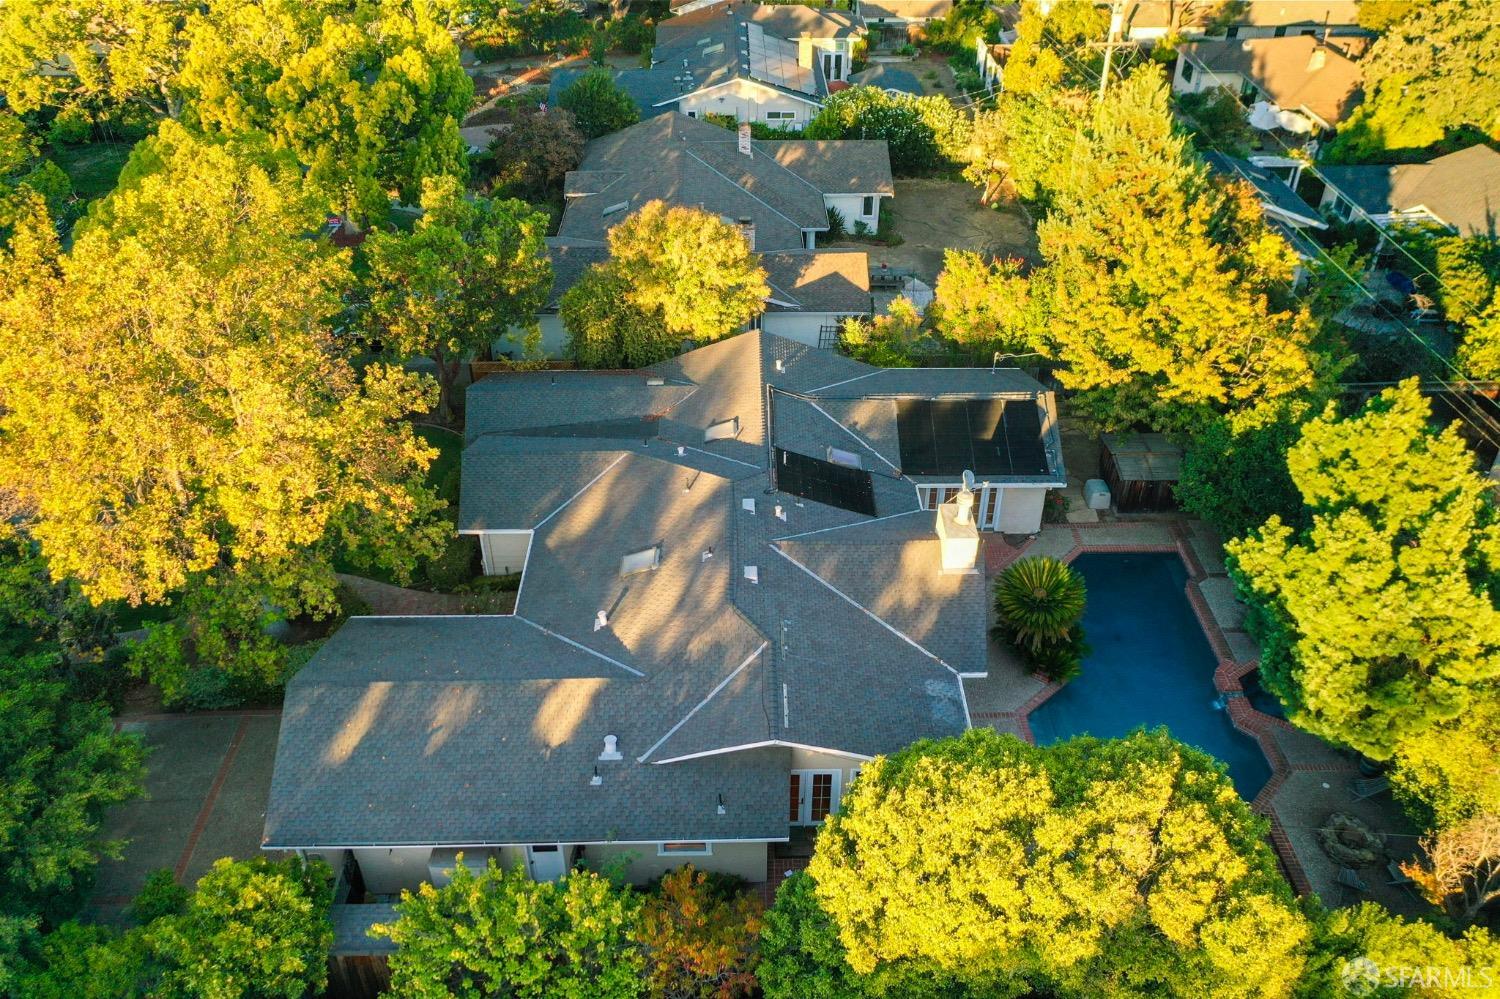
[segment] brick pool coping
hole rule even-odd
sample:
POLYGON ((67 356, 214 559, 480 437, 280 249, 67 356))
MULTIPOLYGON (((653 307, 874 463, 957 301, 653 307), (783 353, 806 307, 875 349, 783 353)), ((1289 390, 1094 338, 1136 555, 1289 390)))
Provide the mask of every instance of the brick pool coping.
MULTIPOLYGON (((1213 677, 1216 689, 1227 697, 1226 710, 1235 729, 1256 741, 1271 769, 1271 777, 1250 804, 1252 810, 1266 817, 1271 823, 1270 839, 1287 878, 1299 895, 1309 895, 1314 889, 1271 802, 1274 796, 1295 770, 1271 734, 1275 728, 1297 731, 1289 722, 1255 709, 1245 695, 1241 680, 1259 667, 1258 659, 1237 661, 1198 584, 1209 576, 1193 548, 1188 532, 1181 521, 1166 522, 1070 524, 1065 528, 1073 533, 1074 546, 1057 557, 1066 564, 1087 553, 1177 553, 1189 573, 1183 591, 1218 661, 1213 677), (1173 539, 1171 544, 1099 541, 1086 537, 1090 534, 1120 533, 1122 528, 1162 526, 1173 539)), ((1036 744, 1028 716, 1064 685, 1046 680, 1045 686, 1012 713, 985 713, 1010 719, 1027 742, 1036 744)), ((1351 771, 1357 768, 1336 764, 1305 764, 1295 768, 1302 771, 1351 771)), ((1025 556, 1035 541, 1035 536, 1005 560, 1005 564, 1025 556)))

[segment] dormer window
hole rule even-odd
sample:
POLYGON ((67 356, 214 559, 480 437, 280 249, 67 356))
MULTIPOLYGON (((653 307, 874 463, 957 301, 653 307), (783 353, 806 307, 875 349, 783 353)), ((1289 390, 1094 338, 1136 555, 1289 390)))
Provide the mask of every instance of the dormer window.
POLYGON ((732 439, 737 437, 740 431, 740 422, 737 416, 730 419, 719 421, 710 425, 704 432, 705 443, 726 439, 732 439))
POLYGON ((660 566, 661 546, 657 545, 649 548, 627 554, 621 559, 620 574, 626 576, 655 570, 660 566))

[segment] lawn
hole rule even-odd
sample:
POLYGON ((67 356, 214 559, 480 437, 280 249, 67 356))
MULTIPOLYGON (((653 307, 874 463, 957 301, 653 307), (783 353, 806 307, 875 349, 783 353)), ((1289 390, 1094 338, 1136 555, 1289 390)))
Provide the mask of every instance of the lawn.
POLYGON ((97 142, 78 145, 54 145, 51 149, 51 156, 69 177, 76 195, 83 199, 93 199, 109 193, 114 189, 120 172, 133 147, 130 143, 97 142))

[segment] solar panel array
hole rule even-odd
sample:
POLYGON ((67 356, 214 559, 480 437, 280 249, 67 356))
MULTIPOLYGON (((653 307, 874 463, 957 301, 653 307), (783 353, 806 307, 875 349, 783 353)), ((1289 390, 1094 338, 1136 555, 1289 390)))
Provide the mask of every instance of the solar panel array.
POLYGON ((1050 470, 1042 432, 1039 406, 1032 399, 897 399, 897 422, 902 468, 906 474, 947 475, 957 476, 967 469, 979 475, 1045 476, 1050 470))
POLYGON ((766 35, 760 25, 749 22, 746 26, 747 32, 746 41, 749 73, 753 78, 803 92, 812 93, 814 89, 813 70, 798 64, 798 43, 766 35))
POLYGON ((871 473, 867 470, 851 468, 779 448, 775 449, 777 487, 782 491, 834 507, 874 517, 876 510, 871 473))

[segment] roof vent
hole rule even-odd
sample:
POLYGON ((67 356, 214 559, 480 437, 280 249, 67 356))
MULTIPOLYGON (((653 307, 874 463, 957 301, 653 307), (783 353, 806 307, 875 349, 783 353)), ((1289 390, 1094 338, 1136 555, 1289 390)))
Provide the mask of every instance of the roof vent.
POLYGON ((601 761, 621 761, 622 755, 618 749, 618 737, 612 734, 605 736, 603 752, 597 757, 601 761))
POLYGON ((737 416, 730 419, 716 422, 710 425, 704 432, 705 443, 725 439, 731 439, 737 437, 740 431, 740 422, 737 416))
POLYGON ((861 457, 856 453, 830 446, 827 450, 827 461, 832 464, 854 469, 859 469, 863 468, 861 457))
POLYGON ((1321 69, 1326 65, 1327 59, 1327 51, 1323 46, 1319 45, 1313 49, 1305 70, 1309 73, 1313 73, 1321 69))
POLYGON ((601 217, 608 217, 624 211, 628 208, 628 202, 620 202, 607 207, 601 212, 601 217))
POLYGON ((756 502, 754 497, 746 497, 742 499, 742 509, 747 512, 753 514, 756 512, 756 502))
POLYGON ((785 509, 782 505, 778 504, 774 506, 774 514, 776 518, 784 522, 787 520, 787 514, 785 509))
POLYGON ((655 570, 660 566, 661 545, 657 545, 650 548, 630 553, 624 556, 621 561, 620 574, 624 576, 655 570))
POLYGON ((746 565, 744 568, 744 578, 754 584, 758 584, 758 567, 754 565, 746 565))
POLYGON ((714 548, 711 546, 701 552, 700 561, 702 562, 706 562, 712 558, 714 554, 714 548))
POLYGON ((649 376, 646 380, 646 385, 653 387, 662 386, 666 383, 664 377, 658 376, 649 376))
POLYGON ((776 372, 781 373, 785 373, 785 361, 781 358, 776 358, 774 362, 774 367, 776 372))
POLYGON ((599 610, 594 620, 593 629, 596 632, 603 629, 608 626, 608 616, 605 610, 599 610))
POLYGON ((599 774, 597 764, 593 769, 593 774, 589 782, 591 786, 601 786, 603 782, 602 776, 599 774))

